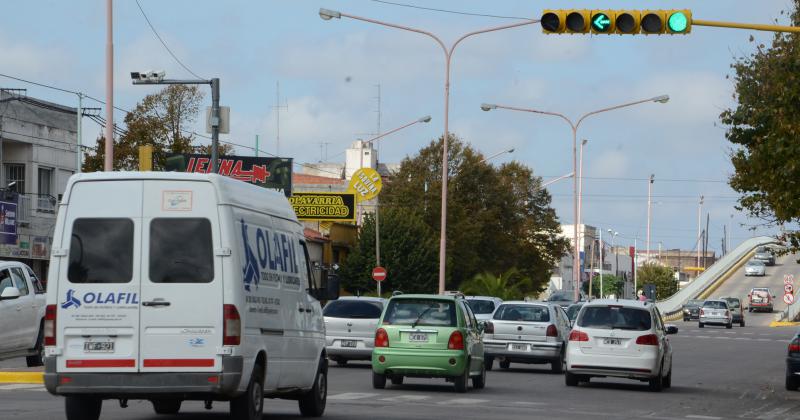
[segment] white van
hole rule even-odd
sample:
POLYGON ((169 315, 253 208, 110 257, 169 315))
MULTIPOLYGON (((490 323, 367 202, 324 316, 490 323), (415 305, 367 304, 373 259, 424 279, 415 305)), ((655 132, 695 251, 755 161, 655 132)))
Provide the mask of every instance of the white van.
POLYGON ((286 198, 280 193, 218 175, 147 172, 81 173, 70 178, 60 205, 54 234, 45 320, 45 385, 50 393, 65 396, 67 420, 97 420, 104 399, 118 399, 124 408, 128 399, 149 399, 158 414, 178 413, 183 400, 201 400, 210 408, 213 401, 229 401, 233 419, 261 419, 264 397, 298 399, 302 415, 322 416, 327 396, 327 368, 323 317, 319 301, 338 298, 338 281, 332 278, 324 289, 312 278, 303 230, 286 198))

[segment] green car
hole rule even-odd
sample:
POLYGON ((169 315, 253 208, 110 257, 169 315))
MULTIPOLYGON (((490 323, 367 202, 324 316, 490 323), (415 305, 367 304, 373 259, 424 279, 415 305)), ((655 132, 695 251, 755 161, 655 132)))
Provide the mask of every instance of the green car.
POLYGON ((478 323, 462 296, 428 295, 398 295, 392 297, 385 306, 376 331, 374 347, 372 354, 373 388, 384 389, 388 377, 394 385, 402 385, 404 377, 431 378, 444 378, 449 382, 453 382, 457 392, 466 392, 468 379, 472 379, 473 388, 479 389, 484 388, 486 379, 484 357, 482 324, 478 323))

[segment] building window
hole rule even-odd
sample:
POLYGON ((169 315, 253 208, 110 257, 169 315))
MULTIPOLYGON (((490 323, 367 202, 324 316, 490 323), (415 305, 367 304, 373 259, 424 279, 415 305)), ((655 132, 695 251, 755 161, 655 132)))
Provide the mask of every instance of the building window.
POLYGON ((52 195, 53 175, 54 171, 53 168, 39 167, 38 170, 38 193, 41 195, 52 195))
POLYGON ((6 164, 6 178, 7 186, 15 182, 16 184, 11 188, 15 191, 19 193, 25 193, 25 164, 6 164))

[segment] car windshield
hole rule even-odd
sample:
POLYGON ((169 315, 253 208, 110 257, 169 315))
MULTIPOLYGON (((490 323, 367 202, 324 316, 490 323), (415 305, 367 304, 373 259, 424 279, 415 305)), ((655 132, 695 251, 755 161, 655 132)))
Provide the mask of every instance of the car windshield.
POLYGON ((573 300, 573 296, 571 293, 563 292, 557 292, 553 294, 546 300, 551 301, 569 301, 573 300))
POLYGON ((730 308, 739 308, 740 304, 740 303, 739 299, 735 298, 725 298, 730 308))
POLYGON ((494 312, 495 306, 494 302, 490 300, 480 299, 468 299, 467 303, 474 314, 490 314, 494 312))
POLYGON ((703 305, 704 308, 719 309, 728 309, 728 306, 726 302, 720 301, 705 301, 703 305))
POLYGON ((364 319, 375 319, 379 318, 382 312, 383 306, 382 302, 363 300, 354 300, 345 299, 341 300, 335 300, 328 303, 323 310, 324 317, 341 318, 364 319))
POLYGON ((763 262, 759 261, 749 261, 747 264, 747 266, 762 266, 764 265, 763 262))
POLYGON ((569 320, 575 320, 576 317, 580 309, 583 305, 577 304, 573 304, 568 307, 566 311, 569 320))
POLYGON ((452 327, 457 326, 456 311, 455 306, 453 301, 449 301, 433 299, 402 298, 400 299, 392 299, 388 305, 383 320, 383 324, 396 325, 437 326, 448 326, 452 327))
POLYGON ((687 302, 686 306, 697 306, 699 307, 705 301, 696 299, 692 299, 688 301, 687 302))
POLYGON ((493 317, 494 320, 511 321, 544 322, 550 322, 549 310, 547 306, 531 305, 520 305, 504 304, 499 306, 493 317))
POLYGON ((585 307, 580 313, 577 323, 580 327, 603 329, 618 329, 642 331, 649 330, 652 324, 651 316, 649 311, 642 309, 612 305, 607 306, 595 306, 585 307))

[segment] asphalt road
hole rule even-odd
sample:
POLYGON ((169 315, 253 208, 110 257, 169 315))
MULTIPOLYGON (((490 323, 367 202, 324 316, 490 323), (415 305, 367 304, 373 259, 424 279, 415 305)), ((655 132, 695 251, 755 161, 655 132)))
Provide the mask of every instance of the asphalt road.
MULTIPOLYGON (((795 262, 800 256, 795 253, 777 258, 775 266, 766 266, 766 277, 746 277, 744 273, 744 266, 735 273, 713 293, 712 297, 739 297, 746 305, 748 292, 754 287, 768 287, 776 297, 774 309, 775 313, 785 310, 787 305, 782 301, 784 284, 783 280, 785 275, 791 274, 798 278, 794 284, 800 287, 800 266, 795 262)), ((755 326, 768 326, 775 318, 775 314, 763 312, 745 312, 745 324, 755 326)))
MULTIPOLYGON (((670 338, 674 348, 673 388, 660 393, 649 392, 642 382, 594 378, 591 384, 567 389, 562 375, 552 374, 543 367, 513 364, 507 372, 496 369, 488 374, 486 389, 457 395, 451 385, 439 380, 412 379, 402 386, 389 386, 384 390, 372 390, 369 364, 353 363, 345 367, 331 366, 329 397, 325 419, 408 419, 412 418, 517 419, 543 418, 557 419, 616 418, 695 419, 733 418, 800 419, 800 392, 788 392, 783 389, 784 361, 787 344, 796 328, 736 327, 732 330, 710 326, 701 330, 693 323, 679 323, 680 333, 670 338)), ((48 395, 41 385, 0 384, 0 417, 4 420, 38 420, 63 419, 63 398, 48 395)), ((105 401, 101 418, 118 420, 225 419, 228 406, 224 403, 216 403, 211 411, 206 411, 200 402, 186 402, 178 416, 157 416, 148 402, 131 401, 129 408, 121 409, 116 401, 105 401)), ((264 419, 299 419, 296 402, 267 399, 264 419)), ((0 361, 2 370, 24 366, 24 360, 0 361)))

